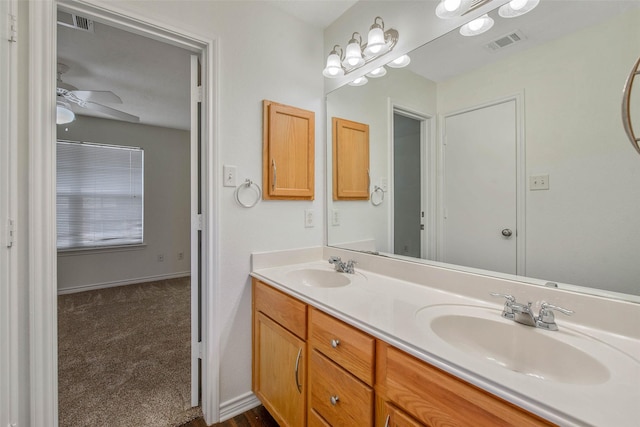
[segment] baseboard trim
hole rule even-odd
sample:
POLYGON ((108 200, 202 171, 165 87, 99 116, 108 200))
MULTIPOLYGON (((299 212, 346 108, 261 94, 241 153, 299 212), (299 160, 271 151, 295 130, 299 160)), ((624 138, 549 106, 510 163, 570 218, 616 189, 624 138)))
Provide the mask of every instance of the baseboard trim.
POLYGON ((142 277, 109 282, 69 287, 58 289, 57 294, 59 295, 75 293, 93 290, 102 289, 121 286, 155 281, 171 279, 190 276, 190 271, 183 271, 174 273, 159 275, 142 277))
POLYGON ((262 404, 252 391, 220 404, 220 423, 243 413, 262 404))

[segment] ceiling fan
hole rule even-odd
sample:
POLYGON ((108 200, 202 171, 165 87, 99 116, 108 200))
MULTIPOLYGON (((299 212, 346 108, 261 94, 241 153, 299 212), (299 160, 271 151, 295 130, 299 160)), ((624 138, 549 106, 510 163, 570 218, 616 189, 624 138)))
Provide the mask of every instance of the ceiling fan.
POLYGON ((101 103, 109 103, 122 104, 122 99, 111 91, 79 90, 75 87, 62 81, 62 75, 70 69, 68 65, 61 63, 57 63, 57 86, 56 90, 58 101, 65 101, 68 103, 73 103, 81 107, 108 115, 120 120, 136 123, 140 121, 140 117, 106 106, 101 103))

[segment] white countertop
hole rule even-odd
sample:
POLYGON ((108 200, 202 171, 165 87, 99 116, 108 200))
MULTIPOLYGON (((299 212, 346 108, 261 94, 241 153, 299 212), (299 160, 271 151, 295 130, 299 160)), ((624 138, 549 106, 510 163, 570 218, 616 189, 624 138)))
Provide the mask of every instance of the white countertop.
MULTIPOLYGON (((288 272, 307 268, 333 271, 332 266, 325 260, 268 267, 261 263, 251 275, 412 355, 562 426, 637 426, 640 418, 640 340, 573 323, 560 316, 555 317, 560 331, 547 331, 531 328, 534 333, 548 334, 570 345, 577 340, 588 345, 584 348, 601 362, 606 359, 605 365, 609 371, 609 378, 592 385, 589 381, 569 383, 524 375, 505 368, 492 361, 462 351, 444 341, 427 326, 416 320, 416 314, 426 306, 446 305, 444 309, 455 311, 457 306, 472 306, 487 313, 495 312, 496 321, 514 323, 500 317, 502 304, 498 299, 495 304, 478 299, 356 268, 356 274, 348 275, 352 283, 344 287, 326 288, 308 286, 290 278, 288 272)), ((557 358, 563 355, 555 354, 548 356, 557 358)))

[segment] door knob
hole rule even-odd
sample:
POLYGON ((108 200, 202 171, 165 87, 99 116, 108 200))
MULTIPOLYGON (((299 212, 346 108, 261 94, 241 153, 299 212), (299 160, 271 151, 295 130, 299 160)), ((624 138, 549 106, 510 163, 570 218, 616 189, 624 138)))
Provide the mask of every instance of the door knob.
POLYGON ((503 236, 508 237, 512 236, 512 234, 513 234, 511 229, 506 228, 502 230, 501 233, 503 236))

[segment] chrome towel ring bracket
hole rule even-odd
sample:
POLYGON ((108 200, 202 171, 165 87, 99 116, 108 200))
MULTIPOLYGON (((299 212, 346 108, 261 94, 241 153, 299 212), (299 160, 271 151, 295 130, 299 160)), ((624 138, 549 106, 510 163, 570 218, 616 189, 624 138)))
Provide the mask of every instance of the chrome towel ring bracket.
POLYGON ((631 122, 630 101, 632 87, 636 76, 640 75, 640 57, 633 67, 630 74, 625 83, 623 91, 622 112, 622 117, 624 129, 631 143, 639 155, 640 153, 640 145, 639 147, 640 138, 635 135, 631 122))
POLYGON ((385 190, 377 185, 375 185, 372 193, 370 198, 372 205, 377 206, 381 205, 383 203, 385 190))
POLYGON ((234 194, 236 202, 241 206, 246 208, 250 208, 255 206, 260 200, 262 196, 262 192, 260 187, 256 183, 251 180, 247 178, 244 183, 241 184, 235 189, 234 194), (255 199, 249 202, 245 202, 241 200, 241 196, 240 194, 242 190, 246 190, 251 188, 255 193, 255 199))

